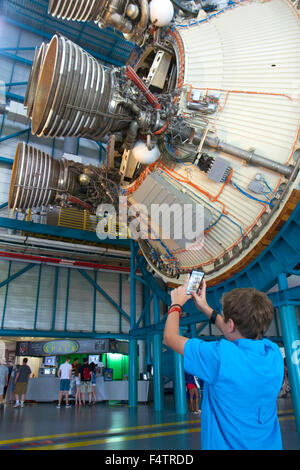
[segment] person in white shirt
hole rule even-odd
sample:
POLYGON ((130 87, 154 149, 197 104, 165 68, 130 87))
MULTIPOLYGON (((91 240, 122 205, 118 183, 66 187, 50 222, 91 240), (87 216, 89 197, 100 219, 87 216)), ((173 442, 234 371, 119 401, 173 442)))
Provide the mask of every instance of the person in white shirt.
POLYGON ((60 387, 59 398, 57 408, 61 408, 61 403, 63 396, 63 394, 65 394, 66 406, 66 408, 70 408, 69 401, 69 396, 70 384, 72 376, 72 366, 70 363, 70 357, 66 357, 66 362, 60 365, 58 372, 58 376, 60 379, 60 387))

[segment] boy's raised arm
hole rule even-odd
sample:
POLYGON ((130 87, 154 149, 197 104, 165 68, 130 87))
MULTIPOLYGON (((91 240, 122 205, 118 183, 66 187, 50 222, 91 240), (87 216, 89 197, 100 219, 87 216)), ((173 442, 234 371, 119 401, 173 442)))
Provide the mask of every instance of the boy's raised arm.
POLYGON ((186 294, 188 281, 189 277, 188 277, 185 284, 175 289, 171 293, 171 306, 177 306, 179 310, 175 310, 171 312, 172 308, 169 309, 169 311, 165 326, 164 334, 164 338, 163 340, 166 345, 175 351, 183 355, 185 343, 189 339, 184 337, 179 334, 179 324, 180 314, 179 307, 181 307, 192 297, 186 294))

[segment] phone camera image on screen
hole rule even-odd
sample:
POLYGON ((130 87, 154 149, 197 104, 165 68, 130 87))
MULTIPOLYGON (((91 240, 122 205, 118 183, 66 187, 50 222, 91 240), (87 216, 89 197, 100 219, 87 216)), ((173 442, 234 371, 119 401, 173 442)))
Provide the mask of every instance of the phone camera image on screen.
POLYGON ((193 292, 198 292, 201 286, 202 281, 204 277, 204 272, 196 271, 192 271, 189 281, 187 289, 187 294, 190 295, 192 291, 193 292))

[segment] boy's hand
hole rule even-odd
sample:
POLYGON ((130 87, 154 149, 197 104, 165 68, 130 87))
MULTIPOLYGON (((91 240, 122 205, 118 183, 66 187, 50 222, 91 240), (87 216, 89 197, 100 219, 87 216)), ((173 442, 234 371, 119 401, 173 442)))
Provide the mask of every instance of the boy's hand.
POLYGON ((197 306, 203 313, 207 315, 211 313, 212 310, 207 303, 206 298, 206 283, 204 278, 203 281, 201 289, 199 293, 193 292, 192 291, 192 296, 197 306))
POLYGON ((175 289, 171 291, 171 305, 176 304, 183 306, 187 301, 191 299, 191 295, 187 295, 187 288, 190 275, 188 275, 186 280, 184 284, 175 289))

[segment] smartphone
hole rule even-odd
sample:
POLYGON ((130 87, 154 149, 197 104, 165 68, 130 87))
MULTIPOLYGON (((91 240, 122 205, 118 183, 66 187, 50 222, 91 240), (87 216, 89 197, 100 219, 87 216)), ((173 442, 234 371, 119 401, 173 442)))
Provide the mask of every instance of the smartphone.
POLYGON ((201 287, 202 282, 204 278, 204 272, 193 270, 191 273, 190 278, 188 284, 187 290, 187 294, 190 295, 192 291, 198 293, 201 287))

